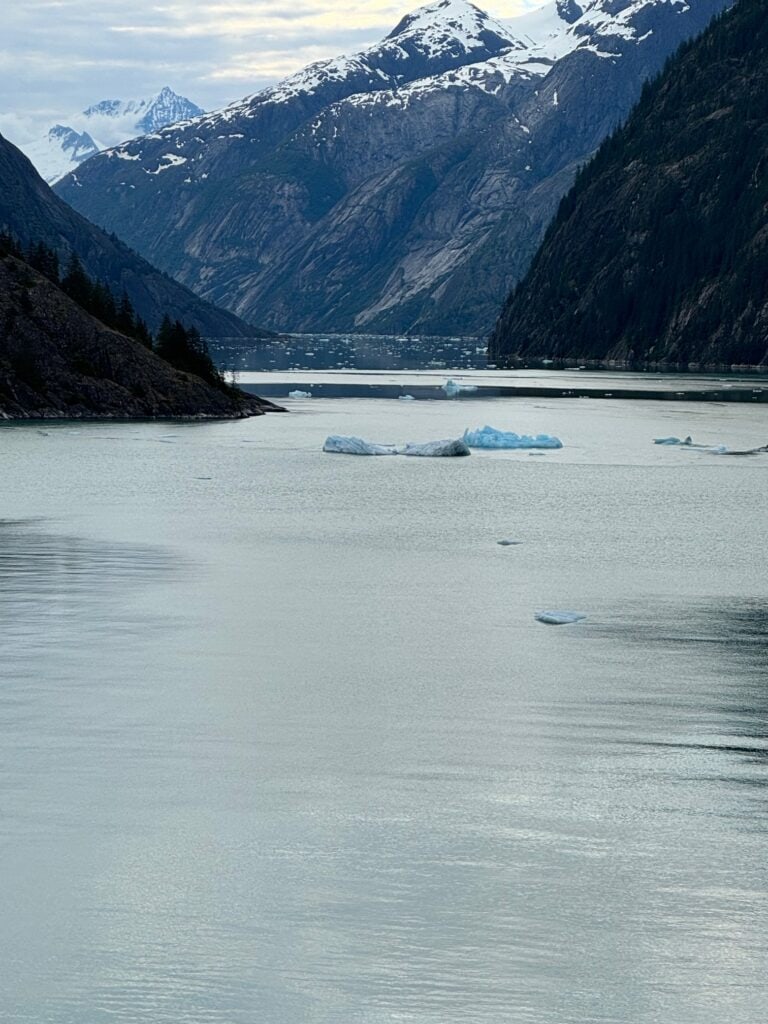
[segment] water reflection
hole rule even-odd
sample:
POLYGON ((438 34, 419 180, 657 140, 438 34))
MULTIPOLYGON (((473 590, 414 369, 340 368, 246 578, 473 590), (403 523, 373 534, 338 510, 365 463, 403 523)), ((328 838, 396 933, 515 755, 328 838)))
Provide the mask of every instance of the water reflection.
MULTIPOLYGON (((121 630, 131 630, 130 617, 124 621, 116 620, 114 610, 139 588, 177 573, 179 566, 165 549, 129 544, 109 544, 71 535, 52 532, 44 520, 0 520, 0 649, 2 653, 2 671, 6 676, 13 667, 24 668, 26 674, 45 674, 42 664, 34 662, 35 655, 57 647, 62 658, 67 648, 75 648, 87 656, 89 643, 106 630, 113 641, 118 641, 121 630)), ((132 627, 139 629, 141 616, 138 611, 132 627)))
MULTIPOLYGON (((631 716, 630 705, 637 709, 636 722, 662 721, 661 735, 614 736, 613 742, 656 751, 691 755, 675 762, 679 770, 703 781, 719 781, 752 788, 764 798, 754 812, 765 818, 764 827, 768 828, 768 775, 764 774, 768 761, 768 602, 758 599, 704 600, 682 606, 675 602, 623 609, 624 621, 593 626, 593 635, 619 643, 619 658, 642 656, 650 665, 665 666, 663 674, 649 678, 645 695, 614 702, 631 716), (712 754, 720 758, 720 768, 713 773, 712 754)), ((741 814, 745 827, 756 827, 756 818, 741 814)))

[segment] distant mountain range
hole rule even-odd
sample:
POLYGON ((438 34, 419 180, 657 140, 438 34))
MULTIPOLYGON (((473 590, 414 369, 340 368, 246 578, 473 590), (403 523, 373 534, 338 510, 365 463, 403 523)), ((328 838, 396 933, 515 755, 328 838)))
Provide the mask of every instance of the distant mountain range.
POLYGON ((184 97, 180 96, 168 87, 164 87, 159 93, 146 99, 130 100, 104 100, 66 118, 67 124, 55 124, 44 137, 21 147, 47 183, 53 183, 84 161, 99 152, 129 139, 148 134, 170 125, 201 115, 205 111, 184 97))
POLYGON ((264 332, 245 323, 236 316, 217 307, 193 294, 190 290, 149 264, 116 237, 95 226, 57 197, 39 176, 30 162, 16 147, 0 136, 0 231, 13 235, 24 247, 41 242, 55 250, 64 265, 72 253, 77 253, 90 277, 107 285, 118 298, 126 291, 137 313, 156 331, 165 312, 198 329, 205 336, 245 337, 264 336, 264 332))
POLYGON ((661 78, 648 87, 626 125, 607 141, 568 194, 529 271, 508 302, 491 340, 491 355, 502 363, 541 358, 648 365, 723 367, 768 365, 768 20, 764 0, 742 0, 672 61, 661 78))
POLYGON ((115 147, 87 161, 57 184, 57 192, 83 214, 117 233, 158 266, 203 295, 245 317, 281 330, 306 330, 478 334, 489 331, 512 284, 524 274, 547 226, 580 166, 627 115, 644 83, 685 40, 701 31, 731 0, 555 0, 531 15, 500 23, 466 0, 439 0, 406 16, 382 42, 356 55, 317 63, 277 85, 228 108, 115 147))

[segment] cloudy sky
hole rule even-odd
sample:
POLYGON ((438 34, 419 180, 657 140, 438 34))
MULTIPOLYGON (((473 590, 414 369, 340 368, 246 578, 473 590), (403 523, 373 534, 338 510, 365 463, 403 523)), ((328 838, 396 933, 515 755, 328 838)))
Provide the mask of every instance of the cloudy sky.
MULTIPOLYGON (((0 55, 0 132, 20 144, 44 133, 51 124, 103 98, 130 98, 151 95, 166 84, 210 110, 260 89, 314 60, 358 49, 386 35, 406 12, 419 6, 418 0, 369 0, 355 4, 337 0, 109 0, 12 0, 4 5, 0 55)), ((478 5, 496 17, 507 18, 542 5, 545 0, 479 0, 478 5)))

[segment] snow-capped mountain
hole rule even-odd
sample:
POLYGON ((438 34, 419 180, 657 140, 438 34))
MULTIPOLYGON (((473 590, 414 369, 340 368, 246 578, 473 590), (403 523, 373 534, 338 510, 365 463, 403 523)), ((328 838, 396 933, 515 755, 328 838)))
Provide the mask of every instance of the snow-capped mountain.
POLYGON ((43 138, 24 145, 22 149, 48 183, 57 181, 79 164, 105 147, 98 144, 87 131, 79 132, 70 127, 58 124, 53 126, 43 138))
POLYGON ((501 23, 465 0, 438 0, 405 17, 382 42, 351 56, 318 62, 276 85, 227 108, 110 149, 61 182, 57 191, 79 210, 115 231, 164 269, 216 302, 276 328, 450 333, 484 332, 490 327, 511 284, 524 272, 547 224, 578 168, 631 108, 646 80, 684 40, 702 30, 732 0, 553 0, 538 11, 501 23))
POLYGON ((107 146, 117 144, 130 138, 151 133, 160 129, 201 115, 204 111, 188 99, 179 95, 166 86, 157 94, 149 98, 128 100, 104 100, 86 109, 81 115, 91 127, 92 132, 105 142, 107 146))
POLYGON ((149 98, 130 100, 104 100, 66 118, 67 124, 54 125, 44 137, 21 147, 44 179, 50 183, 57 181, 76 166, 96 153, 129 139, 148 134, 162 128, 200 115, 204 110, 165 86, 159 93, 149 98))

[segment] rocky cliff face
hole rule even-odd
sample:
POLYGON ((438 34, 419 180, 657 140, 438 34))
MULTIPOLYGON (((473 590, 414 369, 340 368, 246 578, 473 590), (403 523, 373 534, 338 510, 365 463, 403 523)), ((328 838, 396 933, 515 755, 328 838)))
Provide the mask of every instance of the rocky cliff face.
POLYGON ((535 16, 501 25, 465 0, 440 0, 406 17, 381 44, 353 57, 323 62, 246 101, 178 128, 126 144, 88 161, 59 185, 57 191, 79 210, 114 230, 161 267, 217 303, 273 328, 441 333, 482 333, 489 329, 511 284, 525 271, 546 226, 579 166, 628 112, 644 82, 683 40, 703 29, 728 0, 557 0, 535 16))
POLYGON ((16 236, 24 246, 41 241, 57 251, 64 262, 72 251, 78 254, 90 276, 107 284, 118 297, 126 290, 136 310, 155 330, 166 313, 196 327, 206 336, 250 337, 263 336, 264 332, 250 326, 235 316, 200 299, 187 288, 157 270, 115 237, 107 234, 73 210, 50 190, 21 152, 0 136, 0 230, 16 236))
POLYGON ((216 388, 193 376, 177 371, 139 343, 107 328, 77 306, 58 288, 18 259, 8 256, 0 258, 0 419, 35 418, 69 418, 240 417, 258 415, 275 407, 269 403, 230 388, 216 388))
POLYGON ((542 357, 644 364, 765 365, 768 360, 768 236, 766 229, 768 190, 768 20, 762 0, 742 0, 672 62, 661 79, 648 88, 626 125, 602 148, 566 198, 528 274, 507 303, 491 341, 491 356, 500 361, 542 357))

